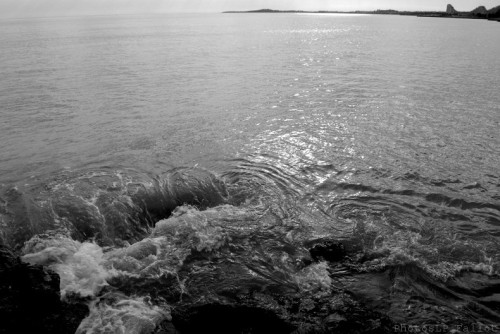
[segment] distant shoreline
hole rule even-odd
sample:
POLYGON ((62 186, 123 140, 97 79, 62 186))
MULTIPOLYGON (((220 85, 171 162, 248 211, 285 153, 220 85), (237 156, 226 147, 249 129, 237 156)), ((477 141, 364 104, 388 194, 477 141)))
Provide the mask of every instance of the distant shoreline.
POLYGON ((293 13, 316 14, 364 14, 387 15, 412 16, 423 17, 436 17, 449 18, 472 19, 480 19, 500 22, 500 6, 499 6, 492 9, 493 13, 475 13, 474 11, 470 12, 456 12, 452 13, 441 11, 403 11, 391 10, 359 11, 314 11, 292 10, 282 10, 264 9, 244 11, 225 11, 222 13, 293 13))

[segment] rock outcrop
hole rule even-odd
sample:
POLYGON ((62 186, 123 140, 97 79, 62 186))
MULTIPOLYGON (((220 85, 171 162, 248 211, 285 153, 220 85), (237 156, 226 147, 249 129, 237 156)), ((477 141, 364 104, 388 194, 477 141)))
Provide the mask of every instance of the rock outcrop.
POLYGON ((58 275, 39 266, 34 266, 21 262, 19 258, 4 246, 0 246, 0 320, 0 333, 38 333, 43 334, 74 333, 79 324, 89 311, 85 301, 79 300, 61 300, 59 290, 60 280, 58 275))
POLYGON ((500 6, 497 6, 489 10, 488 11, 487 13, 489 17, 496 18, 500 17, 500 6))
POLYGON ((451 4, 448 4, 446 9, 446 13, 449 14, 458 14, 458 10, 457 12, 451 4))
POLYGON ((498 20, 500 17, 500 6, 494 7, 489 10, 484 6, 479 6, 473 10, 469 12, 460 12, 456 10, 451 4, 448 4, 446 10, 445 16, 449 17, 468 18, 498 20))
POLYGON ((489 12, 487 10, 484 6, 480 6, 471 11, 472 14, 475 15, 485 15, 489 12))

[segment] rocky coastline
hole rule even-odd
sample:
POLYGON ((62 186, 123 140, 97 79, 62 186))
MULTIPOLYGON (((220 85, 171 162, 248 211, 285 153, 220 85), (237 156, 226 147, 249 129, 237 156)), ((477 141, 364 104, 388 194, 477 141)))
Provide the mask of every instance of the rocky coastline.
POLYGON ((450 18, 473 19, 483 19, 500 22, 500 5, 487 10, 483 5, 478 7, 469 12, 464 12, 458 11, 449 3, 445 11, 399 11, 390 9, 384 10, 379 9, 374 11, 312 11, 290 10, 282 10, 264 9, 245 11, 227 11, 223 13, 304 13, 327 14, 365 14, 388 15, 415 16, 422 17, 435 17, 450 18))

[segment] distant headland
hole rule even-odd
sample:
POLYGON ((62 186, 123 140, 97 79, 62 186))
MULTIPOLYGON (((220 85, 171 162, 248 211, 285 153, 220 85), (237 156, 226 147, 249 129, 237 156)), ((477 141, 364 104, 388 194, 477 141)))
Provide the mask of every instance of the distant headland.
POLYGON ((474 19, 486 19, 500 22, 500 6, 497 6, 488 10, 484 6, 480 6, 469 12, 460 12, 454 9, 453 5, 448 4, 445 11, 399 11, 390 9, 386 10, 364 11, 311 11, 289 10, 282 10, 264 9, 245 11, 226 11, 223 13, 316 13, 320 14, 323 13, 328 14, 328 13, 351 14, 370 14, 391 15, 395 15, 427 17, 461 18, 474 19))

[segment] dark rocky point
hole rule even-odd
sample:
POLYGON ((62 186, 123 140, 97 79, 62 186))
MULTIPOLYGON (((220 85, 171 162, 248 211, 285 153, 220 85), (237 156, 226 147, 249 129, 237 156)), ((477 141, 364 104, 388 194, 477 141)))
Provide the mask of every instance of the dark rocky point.
POLYGON ((446 9, 446 13, 451 15, 458 14, 458 10, 457 12, 451 4, 448 4, 446 9))
POLYGON ((0 246, 0 333, 10 334, 15 333, 35 333, 39 334, 74 333, 81 322, 88 314, 88 308, 85 301, 76 299, 69 301, 61 301, 59 289, 60 280, 58 275, 39 266, 34 266, 24 263, 4 246, 0 246))
POLYGON ((478 7, 472 11, 470 12, 474 15, 486 15, 488 14, 488 10, 483 6, 480 6, 478 7))
POLYGON ((338 241, 326 240, 327 241, 322 241, 314 244, 309 250, 311 256, 315 261, 319 261, 323 260, 331 262, 335 262, 340 261, 345 257, 346 251, 344 245, 338 241))

